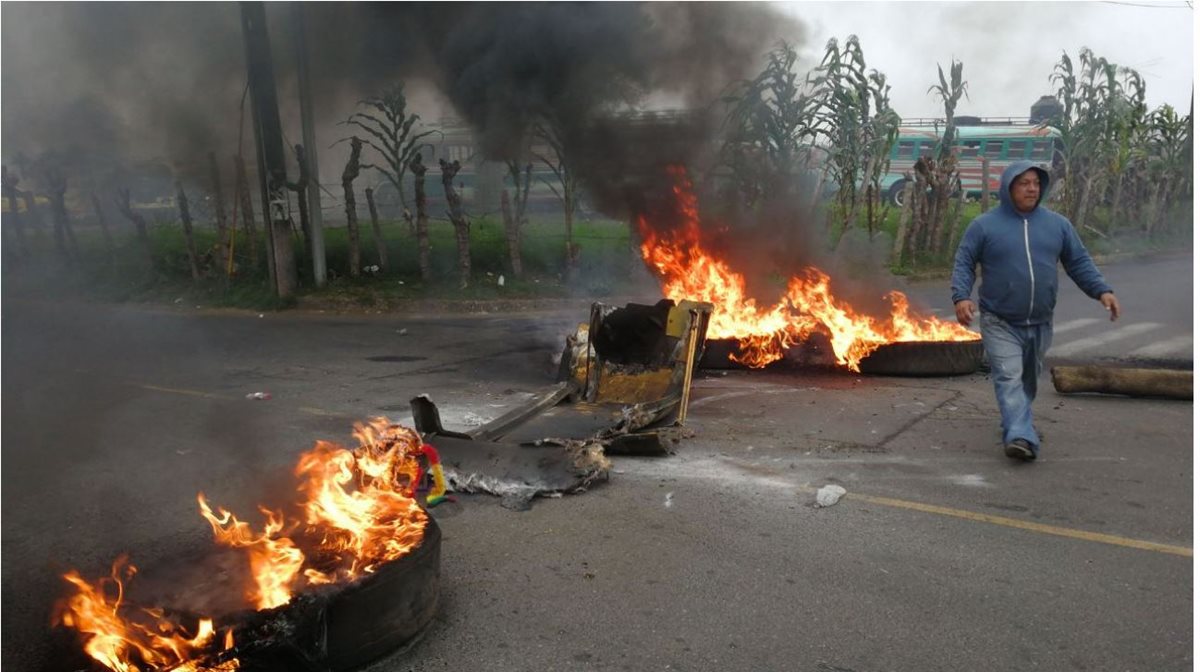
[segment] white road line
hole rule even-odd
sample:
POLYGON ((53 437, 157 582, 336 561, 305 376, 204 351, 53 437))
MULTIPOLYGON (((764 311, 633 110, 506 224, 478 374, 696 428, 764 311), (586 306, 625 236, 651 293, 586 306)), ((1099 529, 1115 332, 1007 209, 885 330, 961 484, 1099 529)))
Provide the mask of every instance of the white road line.
POLYGON ((1193 349, 1193 334, 1186 334, 1170 339, 1154 343, 1132 351, 1129 355, 1140 357, 1160 357, 1175 354, 1191 354, 1193 349))
POLYGON ((1053 329, 1055 335, 1100 322, 1100 318, 1082 318, 1058 324, 1054 324, 1053 329))
POLYGON ((1076 340, 1051 348, 1050 353, 1059 356, 1069 356, 1105 344, 1148 332, 1161 328, 1163 324, 1146 322, 1148 323, 1137 323, 1109 332, 1095 336, 1076 340))

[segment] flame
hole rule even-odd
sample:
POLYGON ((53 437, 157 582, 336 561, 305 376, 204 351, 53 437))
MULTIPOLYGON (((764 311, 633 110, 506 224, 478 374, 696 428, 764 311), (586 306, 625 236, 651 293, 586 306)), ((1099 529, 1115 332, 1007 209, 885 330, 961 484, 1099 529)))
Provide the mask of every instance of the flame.
MULTIPOLYGON (((358 447, 350 449, 322 440, 299 458, 294 474, 300 479, 298 515, 289 520, 282 511, 259 507, 266 519, 261 532, 223 508, 211 508, 203 493, 196 495, 201 515, 210 524, 217 544, 245 549, 253 582, 243 593, 248 604, 261 611, 287 604, 299 589, 354 579, 406 554, 421 543, 429 517, 413 497, 422 473, 418 455, 436 456, 436 452, 422 444, 418 433, 379 417, 354 427, 358 447)), ((210 664, 216 649, 233 650, 233 632, 227 628, 222 642, 217 642, 212 618, 200 619, 196 635, 190 637, 160 610, 140 609, 153 621, 148 625, 119 614, 126 581, 136 572, 123 556, 114 564, 111 577, 90 584, 73 570, 64 576, 76 592, 60 604, 60 622, 83 633, 85 652, 113 672, 168 670, 172 672, 226 672, 237 669, 237 659, 210 664)))
POLYGON ((304 555, 290 538, 278 536, 284 528, 283 514, 260 507, 260 511, 268 518, 262 534, 255 535, 249 524, 239 520, 229 511, 218 508, 219 516, 214 515, 204 496, 201 492, 197 497, 202 515, 212 526, 217 543, 233 547, 244 547, 248 549, 249 561, 256 586, 245 595, 258 609, 270 609, 287 603, 291 597, 291 584, 304 563, 304 555))
POLYGON ((860 313, 832 293, 830 277, 812 266, 790 279, 784 296, 772 306, 759 306, 755 299, 746 296, 745 277, 705 249, 701 236, 697 201, 683 167, 673 166, 667 169, 675 181, 673 189, 677 214, 682 223, 664 237, 640 215, 637 223, 643 240, 641 248, 644 261, 660 278, 664 296, 678 302, 683 299, 713 303, 714 308, 708 329, 708 338, 733 338, 739 341, 739 352, 729 358, 756 369, 782 358, 787 347, 805 340, 814 330, 828 335, 838 363, 858 372, 860 361, 883 344, 908 341, 976 341, 980 336, 956 323, 911 314, 906 295, 893 290, 884 297, 891 302, 890 318, 880 320, 860 313))
MULTIPOLYGON (((356 434, 362 442, 358 450, 351 452, 326 442, 318 442, 315 448, 301 458, 295 474, 307 479, 301 488, 307 495, 304 518, 309 526, 322 531, 321 548, 349 561, 341 573, 344 578, 351 579, 363 572, 371 572, 378 564, 399 558, 420 543, 427 517, 412 495, 419 467, 415 456, 421 445, 420 437, 410 429, 387 423, 387 419, 375 418, 370 425, 356 425, 356 434), (357 486, 354 490, 346 489, 351 482, 357 486)), ((314 577, 318 583, 325 582, 327 576, 314 577)))
MULTIPOLYGON (((199 619, 195 635, 189 636, 180 624, 166 617, 160 609, 133 609, 123 604, 125 583, 136 573, 136 567, 129 563, 127 556, 121 556, 113 563, 110 575, 93 583, 84 579, 73 569, 63 577, 76 588, 76 593, 59 605, 55 620, 88 636, 84 649, 94 659, 115 672, 138 672, 151 669, 168 670, 172 672, 225 672, 240 668, 235 657, 212 666, 201 666, 194 661, 195 657, 214 640, 215 631, 212 618, 199 619)), ((233 648, 232 632, 225 631, 225 650, 233 648)))

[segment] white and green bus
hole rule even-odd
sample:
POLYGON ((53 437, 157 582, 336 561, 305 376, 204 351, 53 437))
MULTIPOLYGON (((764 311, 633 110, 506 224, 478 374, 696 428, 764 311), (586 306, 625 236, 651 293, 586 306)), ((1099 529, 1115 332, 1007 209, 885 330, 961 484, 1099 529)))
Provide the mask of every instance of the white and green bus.
MULTIPOLYGON (((1004 170, 1013 162, 1019 160, 1031 160, 1055 176, 1055 167, 1061 159, 1063 151, 1062 135, 1058 129, 1044 125, 1017 124, 991 125, 958 125, 954 149, 957 156, 962 190, 966 191, 968 197, 979 197, 983 190, 983 159, 988 158, 988 191, 993 195, 999 190, 999 180, 1004 170)), ((919 157, 932 157, 944 131, 944 126, 928 125, 900 126, 898 138, 891 149, 889 170, 880 184, 888 202, 900 206, 905 186, 912 177, 913 165, 919 157)))

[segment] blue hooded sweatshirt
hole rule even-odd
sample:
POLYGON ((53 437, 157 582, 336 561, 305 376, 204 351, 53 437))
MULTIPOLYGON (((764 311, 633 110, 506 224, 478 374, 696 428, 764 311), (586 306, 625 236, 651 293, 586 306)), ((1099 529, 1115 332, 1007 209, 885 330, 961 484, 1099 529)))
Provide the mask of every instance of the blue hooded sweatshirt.
POLYGON ((976 277, 975 268, 978 262, 982 267, 982 282, 979 293, 979 309, 998 315, 1013 325, 1035 325, 1051 321, 1056 301, 1058 276, 1057 263, 1060 259, 1068 275, 1090 298, 1097 299, 1104 293, 1112 291, 1095 265, 1071 223, 1063 216, 1040 205, 1050 183, 1048 173, 1029 161, 1016 161, 1005 170, 1000 181, 999 204, 973 220, 966 230, 956 253, 951 284, 953 302, 970 299, 976 277), (1009 189, 1016 177, 1033 168, 1039 176, 1042 195, 1032 212, 1022 214, 1015 208, 1009 189))

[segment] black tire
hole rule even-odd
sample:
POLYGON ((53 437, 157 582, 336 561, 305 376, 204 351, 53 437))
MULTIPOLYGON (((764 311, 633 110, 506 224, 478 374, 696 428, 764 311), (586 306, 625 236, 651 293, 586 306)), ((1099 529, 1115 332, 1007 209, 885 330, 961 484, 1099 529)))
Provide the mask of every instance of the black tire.
POLYGON ((982 341, 960 341, 956 342, 901 342, 881 346, 859 363, 862 374, 875 375, 915 377, 933 377, 971 374, 980 370, 983 364, 984 352, 982 341))
POLYGON ((405 556, 386 564, 334 596, 324 610, 326 653, 325 666, 335 672, 353 670, 382 657, 406 648, 418 641, 436 613, 440 588, 440 529, 431 515, 421 545, 405 556))
POLYGON ((909 183, 909 180, 901 180, 894 183, 888 190, 885 196, 885 202, 896 207, 903 207, 905 190, 909 183))

